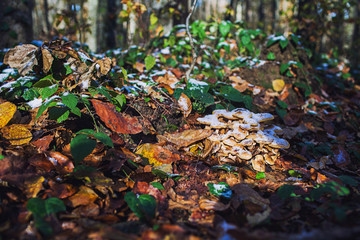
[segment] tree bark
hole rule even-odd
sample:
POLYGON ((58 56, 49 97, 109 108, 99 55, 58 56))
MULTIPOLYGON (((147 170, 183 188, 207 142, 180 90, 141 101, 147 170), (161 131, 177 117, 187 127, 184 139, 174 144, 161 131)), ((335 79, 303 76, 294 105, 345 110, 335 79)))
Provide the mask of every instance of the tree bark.
POLYGON ((357 1, 355 16, 354 17, 355 21, 356 20, 353 31, 352 40, 352 46, 350 50, 351 62, 352 66, 354 67, 358 67, 360 63, 360 19, 360 0, 357 1))

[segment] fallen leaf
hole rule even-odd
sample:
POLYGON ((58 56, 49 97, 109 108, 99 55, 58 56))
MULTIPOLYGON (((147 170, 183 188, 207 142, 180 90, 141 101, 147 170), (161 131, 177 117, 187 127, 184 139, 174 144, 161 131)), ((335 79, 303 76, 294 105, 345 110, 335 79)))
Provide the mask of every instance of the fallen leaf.
POLYGON ((49 147, 50 144, 54 137, 54 135, 47 135, 35 141, 31 142, 31 144, 32 144, 36 147, 39 152, 46 151, 49 147))
POLYGON ((63 173, 69 173, 73 171, 74 167, 74 165, 70 158, 58 152, 54 151, 50 151, 46 153, 51 159, 52 157, 52 162, 57 170, 63 173))
POLYGON ((25 189, 25 193, 28 198, 32 198, 36 197, 39 192, 43 189, 43 183, 45 180, 46 179, 42 176, 41 176, 34 179, 28 179, 25 183, 26 187, 25 189))
POLYGON ((277 80, 273 80, 272 83, 273 89, 278 92, 283 90, 283 89, 285 85, 285 84, 284 80, 280 79, 275 79, 277 80))
POLYGON ((213 131, 209 129, 200 129, 194 130, 190 129, 179 133, 168 133, 164 134, 164 136, 168 142, 170 142, 174 144, 179 148, 184 147, 186 147, 196 142, 204 139, 208 137, 212 134, 213 131))
POLYGON ((97 76, 100 77, 107 74, 110 71, 112 62, 110 58, 108 57, 106 57, 102 59, 96 61, 96 65, 97 63, 100 67, 100 71, 97 72, 97 76))
POLYGON ((79 191, 74 195, 69 198, 70 204, 71 207, 75 207, 83 205, 88 205, 94 202, 98 197, 98 196, 91 188, 84 186, 80 186, 79 191))
POLYGON ((36 52, 38 49, 38 47, 34 45, 30 44, 22 44, 24 45, 19 45, 12 49, 11 49, 7 52, 6 53, 4 57, 4 64, 7 64, 12 68, 18 69, 19 73, 24 76, 26 74, 36 65, 38 64, 38 62, 36 58, 36 52))
POLYGON ((178 100, 178 104, 180 108, 183 113, 185 118, 189 116, 192 110, 192 104, 190 99, 183 93, 182 92, 178 100))
POLYGON ((51 54, 50 51, 44 48, 41 49, 42 55, 43 65, 43 69, 44 73, 47 73, 50 69, 52 65, 54 59, 51 54))
POLYGON ((17 109, 16 105, 10 102, 5 102, 1 104, 0 105, 0 128, 2 128, 11 120, 17 109))
POLYGON ((19 145, 26 144, 30 142, 32 138, 32 135, 30 131, 23 125, 18 124, 14 124, 12 125, 3 127, 0 131, 1 131, 3 137, 7 140, 13 145, 19 145))
POLYGON ((154 144, 147 143, 139 146, 136 152, 136 154, 138 154, 144 157, 149 159, 149 163, 155 165, 153 166, 158 166, 164 164, 169 164, 176 161, 180 160, 180 156, 178 154, 174 153, 173 152, 158 145, 154 144))
POLYGON ((136 62, 133 66, 133 68, 140 72, 140 73, 144 72, 145 66, 145 64, 138 62, 136 62))
POLYGON ((93 105, 97 114, 104 123, 108 127, 113 131, 118 133, 131 134, 136 134, 142 132, 142 127, 137 118, 136 117, 132 117, 126 114, 123 114, 117 111, 115 106, 113 104, 100 101, 95 99, 90 99, 93 105))

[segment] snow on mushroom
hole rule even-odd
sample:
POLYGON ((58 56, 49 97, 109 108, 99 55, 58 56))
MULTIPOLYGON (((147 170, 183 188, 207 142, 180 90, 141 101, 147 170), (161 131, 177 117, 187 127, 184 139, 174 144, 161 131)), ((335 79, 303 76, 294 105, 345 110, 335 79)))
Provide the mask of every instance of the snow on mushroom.
POLYGON ((279 149, 286 149, 290 147, 289 143, 284 139, 280 138, 276 135, 281 133, 281 128, 276 126, 266 126, 265 122, 274 119, 273 115, 269 113, 253 113, 246 109, 238 108, 231 111, 223 110, 216 110, 211 114, 197 119, 198 123, 205 124, 207 128, 214 130, 212 135, 208 137, 208 140, 212 141, 216 147, 213 148, 213 152, 218 157, 221 162, 241 162, 250 160, 252 167, 257 171, 265 172, 265 164, 273 165, 279 154, 279 149))

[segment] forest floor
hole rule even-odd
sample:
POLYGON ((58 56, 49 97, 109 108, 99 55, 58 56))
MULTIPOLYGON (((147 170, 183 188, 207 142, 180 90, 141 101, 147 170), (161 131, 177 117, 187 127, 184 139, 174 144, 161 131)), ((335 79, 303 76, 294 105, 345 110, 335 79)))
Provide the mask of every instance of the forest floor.
POLYGON ((262 239, 355 239, 360 233, 360 87, 353 78, 343 78, 339 75, 348 71, 344 66, 318 69, 302 63, 312 85, 311 93, 305 93, 307 88, 292 81, 281 80, 280 65, 272 61, 255 62, 251 67, 223 68, 225 85, 212 88, 216 82, 200 73, 193 75, 194 80, 184 81, 185 71, 182 67, 165 66, 148 60, 134 64, 135 73, 127 73, 108 58, 97 59, 57 42, 39 47, 23 45, 5 56, 5 62, 22 73, 25 77, 2 65, 0 120, 2 138, 0 144, 0 239, 262 239), (120 74, 110 78, 122 82, 118 84, 108 83, 110 67, 120 74), (215 96, 209 104, 199 96, 207 96, 207 92, 215 96), (226 102, 225 110, 215 110, 215 105, 226 102), (100 82, 100 85, 80 84, 87 81, 100 82), (249 106, 246 96, 251 96, 250 110, 244 109, 249 106), (315 80, 319 78, 328 79, 320 84, 315 80), (74 64, 69 72, 66 64, 74 64), (81 64, 87 61, 86 71, 81 64), (279 126, 275 130, 271 130, 273 125, 279 126), (51 76, 43 74, 50 70, 51 76), (154 67, 152 74, 147 73, 154 67))

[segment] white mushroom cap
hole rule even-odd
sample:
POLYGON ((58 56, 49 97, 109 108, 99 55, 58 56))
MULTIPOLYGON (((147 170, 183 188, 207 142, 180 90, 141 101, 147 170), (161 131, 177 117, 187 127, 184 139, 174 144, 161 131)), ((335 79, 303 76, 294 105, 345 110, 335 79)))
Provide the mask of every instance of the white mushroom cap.
POLYGON ((274 118, 274 116, 272 114, 268 113, 260 113, 256 114, 253 114, 252 117, 254 119, 258 122, 260 122, 258 123, 266 121, 270 120, 273 120, 274 118))
POLYGON ((262 155, 256 155, 255 158, 252 158, 251 162, 252 164, 252 168, 253 166, 254 170, 261 172, 265 172, 265 163, 264 159, 262 155))
POLYGON ((229 119, 233 120, 237 119, 237 117, 232 115, 234 115, 234 112, 232 111, 230 112, 225 109, 218 109, 213 111, 213 115, 217 115, 219 118, 219 116, 229 119))
POLYGON ((207 115, 201 118, 197 118, 197 122, 198 121, 203 124, 209 125, 213 128, 227 128, 228 124, 229 123, 226 123, 220 122, 217 115, 207 115))
POLYGON ((234 146, 236 147, 233 147, 230 151, 231 154, 236 155, 240 158, 246 160, 248 160, 252 158, 252 156, 251 152, 247 150, 243 147, 239 146, 234 146))

